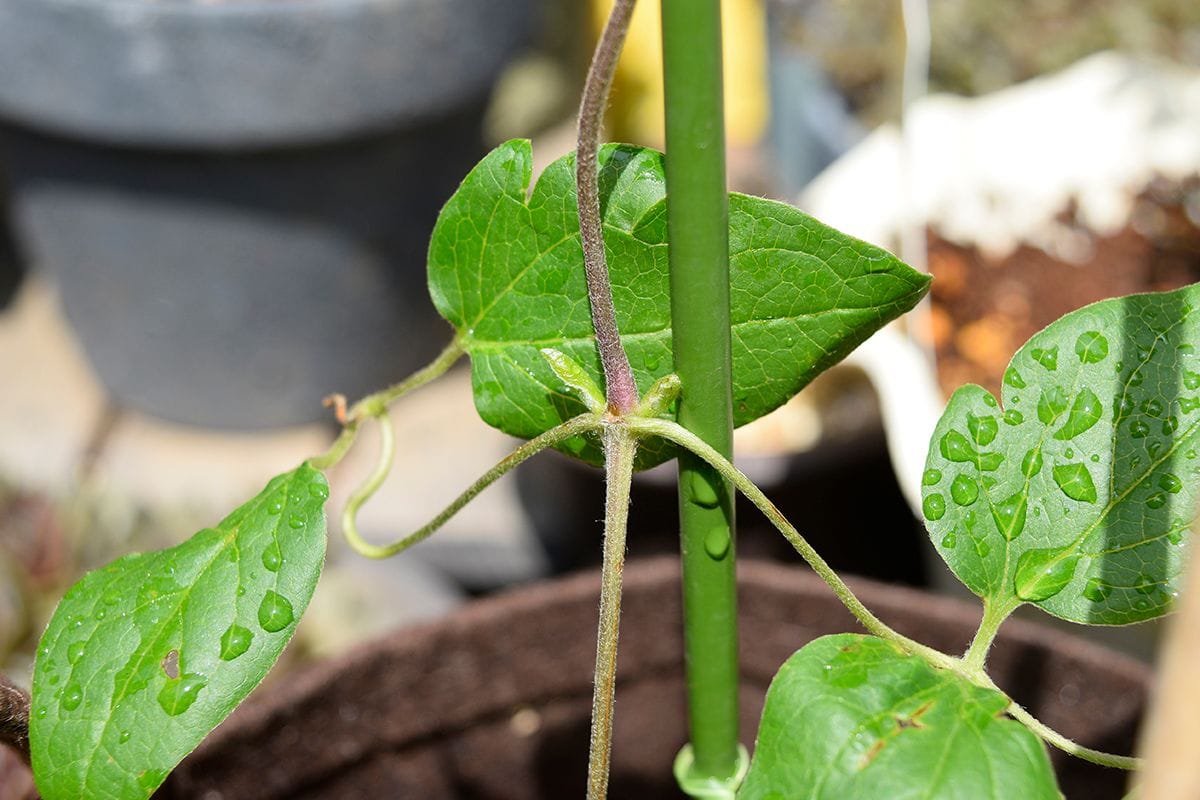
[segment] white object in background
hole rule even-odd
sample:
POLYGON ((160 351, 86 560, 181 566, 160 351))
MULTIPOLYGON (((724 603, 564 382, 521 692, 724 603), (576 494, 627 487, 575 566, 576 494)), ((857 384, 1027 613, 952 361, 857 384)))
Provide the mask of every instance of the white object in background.
POLYGON ((1156 177, 1179 181, 1200 172, 1200 76, 1198 69, 1105 52, 1090 56, 1065 70, 974 99, 935 94, 915 101, 906 114, 913 182, 906 188, 902 140, 895 126, 882 126, 816 178, 803 193, 799 205, 829 225, 893 250, 903 226, 913 214, 953 242, 975 246, 988 255, 1001 258, 1026 243, 1068 260, 1087 256, 1088 239, 1057 218, 1074 203, 1080 220, 1097 235, 1115 234, 1128 222, 1135 197, 1156 177))

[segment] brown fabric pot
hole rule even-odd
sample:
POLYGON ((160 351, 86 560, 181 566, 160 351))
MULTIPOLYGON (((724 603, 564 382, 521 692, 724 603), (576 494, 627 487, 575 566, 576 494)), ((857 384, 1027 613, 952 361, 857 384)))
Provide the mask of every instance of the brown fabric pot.
MULTIPOLYGON (((483 601, 432 625, 406 631, 311 670, 270 691, 254 696, 178 769, 157 796, 174 800, 255 800, 261 798, 385 798, 523 800, 580 796, 584 791, 599 577, 592 572, 483 601)), ((680 798, 671 775, 671 761, 686 738, 678 562, 669 558, 631 564, 626 570, 611 798, 680 798)), ((1015 620, 1006 624, 990 661, 996 681, 1046 723, 1084 744, 1117 752, 1130 752, 1151 675, 1145 666, 1082 641, 1015 620)), ((752 742, 765 691, 776 669, 792 652, 816 636, 859 629, 825 585, 805 569, 743 561, 739 566, 742 661, 743 741, 752 742)), ((978 623, 978 607, 898 587, 858 581, 854 587, 864 602, 898 630, 951 653, 963 649, 978 623)), ((1123 796, 1124 774, 1054 753, 1066 797, 1093 800, 1123 796)))

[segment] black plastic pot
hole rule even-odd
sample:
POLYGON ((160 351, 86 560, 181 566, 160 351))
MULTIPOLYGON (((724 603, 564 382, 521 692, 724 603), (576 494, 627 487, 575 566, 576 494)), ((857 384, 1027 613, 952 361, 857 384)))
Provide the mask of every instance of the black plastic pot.
POLYGON ((386 384, 423 364, 448 338, 448 329, 431 310, 425 287, 425 250, 437 211, 483 151, 479 124, 492 80, 530 30, 530 0, 288 0, 211 3, 194 0, 8 0, 0 5, 0 154, 6 159, 17 231, 31 260, 58 282, 66 312, 101 379, 117 401, 173 420, 220 427, 263 427, 321 418, 321 397, 336 390, 354 396, 386 384))
MULTIPOLYGON (((166 800, 238 800, 376 798, 435 800, 544 800, 581 795, 585 784, 599 579, 594 573, 547 583, 472 605, 433 625, 407 630, 254 695, 172 775, 158 796, 166 800)), ((667 558, 629 564, 625 579, 610 797, 634 800, 682 797, 672 780, 671 761, 687 737, 678 560, 667 558)), ((1148 667, 1084 642, 1016 619, 1005 624, 990 661, 992 675, 1005 690, 1047 723, 1083 744, 1118 752, 1130 752, 1149 683, 1148 667)), ((819 635, 858 629, 827 587, 806 569, 739 561, 742 737, 751 743, 766 689, 777 668, 793 651, 819 635)), ((900 587, 861 581, 854 584, 862 600, 899 631, 951 652, 964 648, 978 621, 978 607, 900 587)), ((1124 796, 1125 774, 1055 753, 1051 754, 1062 788, 1071 800, 1114 800, 1124 796)))

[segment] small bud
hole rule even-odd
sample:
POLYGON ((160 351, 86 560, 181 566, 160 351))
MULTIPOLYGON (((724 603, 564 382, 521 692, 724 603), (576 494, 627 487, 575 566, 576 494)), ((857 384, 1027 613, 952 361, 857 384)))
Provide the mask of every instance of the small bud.
POLYGON ((563 381, 577 396, 591 412, 599 414, 604 413, 607 406, 603 393, 588 373, 574 360, 562 352, 552 348, 542 348, 539 352, 546 360, 559 379, 563 381))

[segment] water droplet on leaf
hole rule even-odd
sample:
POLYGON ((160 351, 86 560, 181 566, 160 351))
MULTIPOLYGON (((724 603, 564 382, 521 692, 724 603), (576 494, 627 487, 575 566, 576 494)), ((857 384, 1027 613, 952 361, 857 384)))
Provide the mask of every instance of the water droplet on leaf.
POLYGON ((981 558, 985 558, 991 553, 991 545, 984 539, 980 538, 974 540, 974 548, 977 554, 981 558))
POLYGON ((1076 339, 1075 352, 1082 363, 1098 363, 1106 358, 1109 352, 1109 344, 1106 338, 1100 333, 1096 331, 1089 331, 1082 334, 1076 339))
POLYGON ((952 549, 956 546, 957 538, 955 532, 951 531, 944 536, 941 542, 941 546, 946 549, 952 549))
POLYGON ((281 567, 283 560, 280 547, 278 542, 273 542, 264 549, 261 557, 261 561, 266 569, 272 572, 277 572, 281 567))
POLYGON ((1049 425, 1055 422, 1066 410, 1068 406, 1068 398, 1065 391, 1060 387, 1055 386, 1048 389, 1044 389, 1040 395, 1038 405, 1038 417, 1043 424, 1049 425))
POLYGON ((1020 374, 1015 368, 1009 367, 1006 371, 1003 379, 1004 383, 1014 388, 1020 389, 1026 387, 1026 383, 1020 374))
POLYGON ((1015 409, 1010 409, 1004 413, 1004 421, 1009 425, 1013 426, 1021 424, 1024 420, 1023 414, 1019 411, 1015 409))
POLYGON ((1060 429, 1054 434, 1054 438, 1060 440, 1069 440, 1085 432, 1094 426, 1101 418, 1103 411, 1102 405, 1096 394, 1089 387, 1084 387, 1075 398, 1070 410, 1066 421, 1060 429))
POLYGON ((928 486, 935 485, 940 482, 942 478, 942 474, 939 470, 932 468, 925 470, 922 479, 923 485, 928 486))
POLYGON ((204 676, 194 673, 186 673, 174 680, 168 680, 158 694, 157 699, 160 706, 169 716, 177 716, 187 711, 194 703, 200 692, 207 685, 207 680, 204 676))
POLYGON ((1082 593, 1085 598, 1093 602, 1102 602, 1108 598, 1113 588, 1094 577, 1089 579, 1086 583, 1082 593))
POLYGON ((979 492, 979 487, 977 482, 972 478, 965 474, 961 474, 956 477, 952 483, 950 492, 953 499, 959 506, 968 506, 972 504, 977 500, 979 492))
POLYGON ((1079 560, 1078 554, 1066 551, 1060 548, 1031 549, 1022 554, 1018 561, 1014 578, 1014 592, 1019 599, 1035 602, 1047 599, 1061 592, 1073 579, 1079 560))
POLYGON ((294 611, 290 602, 286 598, 272 590, 267 590, 258 610, 258 620, 262 628, 268 632, 277 632, 282 630, 292 623, 294 619, 294 611))
POLYGON ((923 503, 923 511, 926 518, 931 521, 937 521, 944 517, 946 509, 946 505, 944 496, 938 493, 933 493, 925 497, 923 503))
POLYGON ((951 461, 960 463, 976 461, 976 454, 974 448, 964 435, 957 431, 951 430, 942 436, 939 446, 942 456, 951 461))
POLYGON ((1017 538, 1023 531, 1026 522, 1027 502, 1027 496, 1024 491, 1020 491, 1001 502, 994 504, 992 508, 993 520, 1002 535, 1010 541, 1017 538))
POLYGON ((1095 502, 1097 498, 1097 490, 1086 464, 1078 463, 1055 465, 1052 472, 1054 481, 1065 495, 1074 500, 1082 502, 1095 502))
POLYGON ((1021 467, 1022 473, 1026 479, 1031 478, 1040 472, 1043 466, 1043 457, 1039 446, 1028 451, 1023 458, 1021 467))
POLYGON ((1179 493, 1183 487, 1183 483, 1179 477, 1171 473, 1164 473, 1159 480, 1159 486, 1165 491, 1172 493, 1179 493))
POLYGON ((232 661, 247 651, 252 643, 253 635, 251 631, 244 627, 236 624, 231 624, 223 634, 220 641, 220 659, 227 661, 232 661))
POLYGON ((83 696, 81 687, 77 684, 70 684, 66 689, 62 695, 61 704, 64 709, 68 711, 77 710, 82 703, 83 696))
POLYGON ((1057 368, 1058 346, 1048 348, 1033 348, 1031 351, 1032 358, 1048 371, 1055 371, 1057 368))
POLYGON ((998 430, 998 425, 995 417, 989 415, 985 416, 976 416, 969 413, 967 417, 968 428, 975 443, 981 447, 990 444, 996 437, 998 430))
POLYGON ((85 643, 82 641, 71 642, 67 649, 67 660, 69 664, 75 664, 83 655, 85 651, 85 643))
POLYGON ((298 529, 303 528, 306 523, 306 519, 304 515, 297 512, 290 515, 288 522, 289 526, 293 529, 298 529))
POLYGON ((1149 426, 1144 420, 1138 419, 1134 419, 1130 424, 1130 435, 1134 438, 1145 438, 1149 432, 1149 426))
POLYGON ((1147 506, 1152 509, 1159 509, 1166 505, 1167 499, 1166 495, 1160 492, 1156 492, 1148 497, 1146 501, 1147 506))

